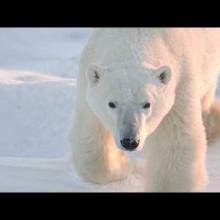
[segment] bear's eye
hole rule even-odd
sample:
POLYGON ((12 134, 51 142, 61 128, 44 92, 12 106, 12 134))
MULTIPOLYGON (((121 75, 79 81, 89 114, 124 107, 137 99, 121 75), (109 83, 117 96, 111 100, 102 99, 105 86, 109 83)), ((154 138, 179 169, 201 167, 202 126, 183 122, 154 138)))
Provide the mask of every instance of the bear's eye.
POLYGON ((143 107, 145 109, 146 109, 150 108, 151 104, 148 102, 144 104, 143 107))
POLYGON ((116 108, 116 104, 112 102, 109 102, 108 104, 110 108, 116 108))

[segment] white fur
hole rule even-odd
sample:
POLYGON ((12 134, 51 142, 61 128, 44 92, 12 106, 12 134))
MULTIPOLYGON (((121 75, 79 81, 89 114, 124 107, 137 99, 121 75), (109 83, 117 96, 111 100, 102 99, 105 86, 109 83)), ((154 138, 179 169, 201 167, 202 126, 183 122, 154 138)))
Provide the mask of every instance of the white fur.
POLYGON ((197 191, 207 184, 207 176, 205 163, 207 143, 202 117, 202 112, 208 112, 214 100, 214 91, 216 87, 218 74, 220 67, 220 29, 192 28, 111 28, 109 29, 98 29, 94 31, 82 55, 78 80, 76 106, 72 127, 70 132, 71 158, 74 165, 80 176, 89 181, 100 183, 105 183, 126 177, 138 168, 134 160, 130 162, 125 152, 120 149, 120 135, 134 126, 134 132, 140 140, 140 150, 143 146, 146 153, 146 191, 197 191), (162 66, 168 66, 172 73, 169 80, 166 84, 160 83, 158 72, 162 66), (100 78, 97 83, 91 82, 90 68, 96 68, 100 78), (147 101, 152 102, 151 110, 142 110, 142 104, 147 101), (110 109, 108 105, 108 101, 117 101, 117 109, 110 109), (209 101, 203 103, 204 97, 209 101))

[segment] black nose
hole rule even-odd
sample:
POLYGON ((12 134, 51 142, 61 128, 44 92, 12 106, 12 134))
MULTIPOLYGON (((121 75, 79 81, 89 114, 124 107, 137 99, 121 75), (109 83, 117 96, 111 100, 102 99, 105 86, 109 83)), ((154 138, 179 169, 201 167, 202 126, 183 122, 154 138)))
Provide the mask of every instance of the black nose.
POLYGON ((130 151, 135 150, 138 146, 140 142, 140 140, 137 140, 133 138, 126 138, 120 141, 122 146, 126 149, 130 151))

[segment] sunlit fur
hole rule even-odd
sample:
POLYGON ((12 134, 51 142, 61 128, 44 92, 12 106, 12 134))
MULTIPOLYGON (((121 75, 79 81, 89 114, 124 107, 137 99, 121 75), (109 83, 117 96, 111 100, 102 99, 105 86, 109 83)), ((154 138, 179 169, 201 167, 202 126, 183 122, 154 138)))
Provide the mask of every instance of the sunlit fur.
POLYGON ((207 184, 206 161, 207 135, 210 140, 219 135, 220 123, 213 125, 213 119, 219 120, 220 108, 214 102, 215 92, 220 64, 220 29, 166 28, 113 28, 109 29, 99 29, 95 30, 83 52, 81 60, 73 122, 69 135, 72 162, 79 175, 88 181, 99 183, 106 183, 123 178, 139 169, 137 163, 130 160, 120 144, 120 139, 125 129, 133 127, 140 140, 139 150, 143 148, 146 155, 146 185, 145 191, 198 191, 207 184), (164 67, 170 69, 170 75, 165 84, 159 80, 159 71, 164 67), (151 102, 151 107, 144 110, 141 105, 147 101, 151 102), (117 102, 117 108, 113 109, 108 107, 108 102, 117 102), (99 75, 94 78, 94 72, 99 75))

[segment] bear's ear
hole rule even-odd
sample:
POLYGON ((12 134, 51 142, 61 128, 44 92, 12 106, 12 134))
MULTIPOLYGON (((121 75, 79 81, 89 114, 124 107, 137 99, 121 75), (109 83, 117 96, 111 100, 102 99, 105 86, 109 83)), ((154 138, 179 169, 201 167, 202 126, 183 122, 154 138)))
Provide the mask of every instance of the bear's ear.
POLYGON ((89 84, 93 86, 98 84, 100 80, 103 75, 103 70, 99 67, 95 65, 91 66, 88 70, 87 75, 88 82, 91 83, 89 84))
POLYGON ((161 83, 166 84, 168 84, 169 80, 170 82, 171 76, 171 69, 167 66, 163 66, 156 70, 156 75, 158 79, 159 79, 161 83))

